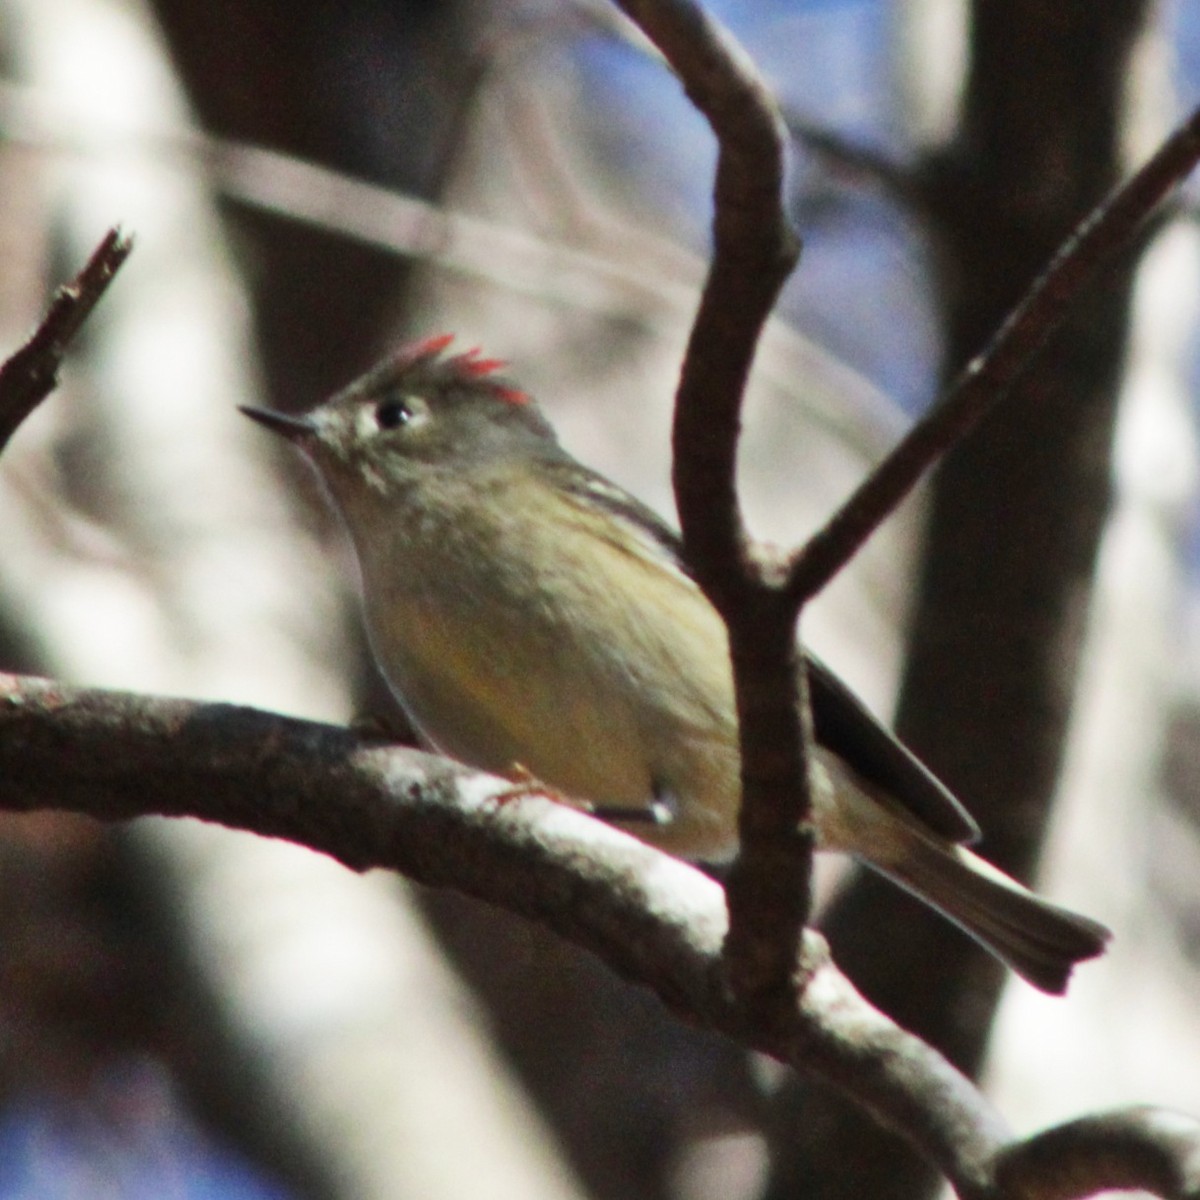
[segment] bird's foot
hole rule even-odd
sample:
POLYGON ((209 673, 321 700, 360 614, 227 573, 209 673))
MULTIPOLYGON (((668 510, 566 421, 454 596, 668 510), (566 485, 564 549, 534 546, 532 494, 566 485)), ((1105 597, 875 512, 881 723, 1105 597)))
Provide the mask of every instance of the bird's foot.
POLYGON ((513 762, 502 774, 514 784, 496 797, 498 803, 503 804, 527 796, 541 796, 592 816, 607 823, 652 825, 658 827, 668 825, 673 819, 673 809, 670 803, 656 794, 652 801, 644 805, 619 805, 599 804, 573 797, 542 781, 522 764, 513 762))

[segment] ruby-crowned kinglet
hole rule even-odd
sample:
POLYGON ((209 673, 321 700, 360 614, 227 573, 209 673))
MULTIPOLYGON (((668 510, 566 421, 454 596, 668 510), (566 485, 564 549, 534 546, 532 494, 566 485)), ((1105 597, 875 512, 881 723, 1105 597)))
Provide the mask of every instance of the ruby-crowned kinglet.
MULTIPOLYGON (((729 856, 736 839, 740 763, 725 625, 680 562, 677 537, 648 508, 568 455, 530 397, 493 375, 499 364, 470 352, 446 358, 447 336, 409 346, 303 418, 247 407, 245 414, 295 443, 314 464, 349 529, 360 562, 369 638, 378 666, 420 732, 436 748, 486 771, 523 771, 570 796, 588 801, 646 840, 679 855, 711 861, 729 856)), ((1038 988, 1062 993, 1075 962, 1100 954, 1110 933, 1099 924, 1041 900, 963 846, 979 835, 975 822, 943 785, 884 728, 819 660, 807 655, 817 748, 812 763, 814 816, 819 847, 852 853, 934 906, 1038 988)))

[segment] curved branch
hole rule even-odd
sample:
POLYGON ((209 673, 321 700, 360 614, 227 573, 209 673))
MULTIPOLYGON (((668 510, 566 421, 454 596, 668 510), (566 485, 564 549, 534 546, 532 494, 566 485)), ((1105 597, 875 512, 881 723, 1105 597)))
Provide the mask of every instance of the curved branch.
POLYGON ((775 101, 737 41, 692 0, 619 0, 623 9, 663 53, 694 105, 711 124, 719 149, 714 193, 713 258, 689 340, 678 393, 673 436, 675 493, 688 557, 724 612, 723 596, 742 591, 746 545, 734 485, 738 425, 743 393, 758 337, 799 255, 800 243, 787 218, 783 194, 787 133, 775 101))
POLYGON ((994 1196, 1018 1196, 1032 1200, 1069 1200, 1115 1189, 1140 1189, 1170 1200, 1196 1200, 1200 1195, 1200 1120, 1167 1109, 1140 1107, 1080 1118, 1037 1134, 1002 1151, 995 1164, 994 1196))
POLYGON ((977 1200, 1066 1200, 1108 1186, 1144 1186, 1167 1198, 1196 1200, 1200 1124, 1152 1109, 1089 1118, 1012 1145, 999 1118, 972 1084, 934 1050, 872 1008, 835 968, 819 935, 803 937, 801 1001, 757 1025, 723 985, 722 954, 726 915, 720 886, 697 870, 542 795, 514 791, 511 783, 419 751, 364 741, 348 730, 233 706, 65 687, 53 682, 0 674, 0 808, 16 811, 53 807, 113 820, 151 814, 189 816, 306 845, 360 871, 384 866, 419 882, 457 890, 539 921, 600 956, 611 968, 652 990, 675 1012, 825 1080, 860 1102, 934 1161, 962 1195, 977 1200))
POLYGON ((801 247, 787 217, 784 194, 787 134, 776 103, 748 57, 730 34, 691 0, 619 0, 622 7, 662 52, 694 105, 710 123, 718 142, 712 261, 689 339, 676 401, 673 434, 673 480, 687 561, 727 624, 738 711, 743 793, 739 819, 740 852, 727 881, 731 925, 727 951, 730 984, 748 1005, 786 1005, 791 1002, 797 945, 810 908, 811 833, 805 743, 797 713, 805 713, 795 634, 796 611, 776 588, 772 564, 750 544, 734 488, 742 398, 758 339, 801 247))
POLYGON ((0 674, 0 808, 19 811, 53 807, 117 821, 141 815, 189 816, 307 845, 358 871, 384 866, 432 886, 451 886, 547 924, 598 953, 623 974, 653 977, 665 998, 695 1013, 709 1009, 719 988, 708 975, 719 954, 725 924, 720 886, 702 874, 591 818, 536 794, 514 796, 512 783, 419 751, 364 740, 349 730, 234 706, 68 687, 55 682, 0 674))
POLYGON ((621 974, 649 988, 678 1013, 803 1069, 812 1070, 858 1099, 939 1162, 953 1179, 975 1179, 1004 1136, 998 1119, 971 1084, 933 1050, 870 1007, 836 970, 819 935, 806 933, 801 953, 806 979, 803 1002, 777 1014, 773 1024, 756 1025, 724 986, 721 951, 728 921, 721 886, 697 870, 558 802, 434 755, 360 739, 348 730, 234 706, 71 688, 49 681, 0 674, 0 808, 21 811, 50 806, 114 820, 149 814, 189 816, 304 844, 360 871, 384 866, 418 882, 457 890, 541 922, 596 954, 621 974))

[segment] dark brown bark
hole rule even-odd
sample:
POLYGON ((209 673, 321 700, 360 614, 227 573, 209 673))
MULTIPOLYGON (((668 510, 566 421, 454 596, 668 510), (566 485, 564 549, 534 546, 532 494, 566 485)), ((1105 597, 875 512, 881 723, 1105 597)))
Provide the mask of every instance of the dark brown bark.
MULTIPOLYGON (((984 828, 983 851, 1005 869, 1029 879, 1037 859, 1061 759, 1096 552, 1109 498, 1109 452, 1126 325, 1129 275, 1104 278, 1004 405, 946 459, 935 475, 917 599, 896 722, 899 734, 963 799, 984 828)), ((961 133, 944 157, 928 169, 927 199, 933 213, 947 332, 947 375, 975 356, 1071 227, 1116 182, 1119 132, 1129 55, 1146 7, 1135 0, 1106 5, 978 2, 974 4, 971 62, 961 133)), ((937 1045, 969 1074, 979 1070, 1003 976, 966 938, 875 877, 865 874, 840 896, 824 921, 837 961, 884 1010, 937 1045)), ((892 1198, 930 1196, 938 1185, 930 1172, 893 1139, 822 1089, 807 1090, 787 1121, 801 1136, 789 1144, 769 1195, 892 1198)))

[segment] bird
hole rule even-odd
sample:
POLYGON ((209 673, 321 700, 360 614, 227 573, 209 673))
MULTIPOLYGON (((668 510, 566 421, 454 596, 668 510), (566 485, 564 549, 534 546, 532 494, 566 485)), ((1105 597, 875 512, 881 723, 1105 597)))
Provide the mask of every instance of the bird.
MULTIPOLYGON (((670 854, 713 864, 736 852, 740 781, 737 723, 726 627, 687 567, 678 534, 648 506, 568 453, 537 403, 477 348, 449 354, 453 334, 408 343, 327 400, 300 416, 244 405, 242 413, 296 446, 315 469, 349 534, 358 561, 368 642, 383 677, 424 741, 434 749, 482 770, 530 778, 576 800, 670 854)), ((1101 954, 1111 934, 1102 924, 1038 897, 970 849, 980 829, 953 793, 879 721, 823 661, 806 649, 801 660, 808 679, 815 745, 810 764, 816 848, 850 854, 935 908, 1040 991, 1062 994, 1075 964, 1101 954)))

